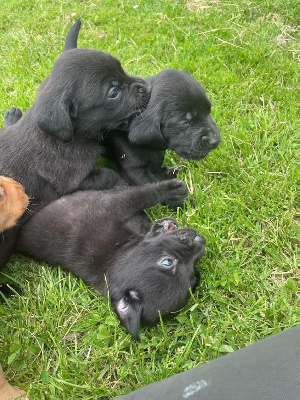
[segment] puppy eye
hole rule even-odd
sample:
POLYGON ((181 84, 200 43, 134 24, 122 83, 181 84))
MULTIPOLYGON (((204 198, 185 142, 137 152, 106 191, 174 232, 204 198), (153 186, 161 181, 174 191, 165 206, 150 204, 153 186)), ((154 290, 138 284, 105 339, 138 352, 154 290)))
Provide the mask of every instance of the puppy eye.
POLYGON ((160 263, 162 266, 169 267, 173 266, 174 262, 174 260, 169 258, 166 258, 162 260, 161 261, 160 263))
POLYGON ((117 87, 111 87, 108 92, 108 97, 111 98, 116 98, 119 94, 122 91, 117 87))
POLYGON ((188 127, 190 124, 191 123, 187 120, 183 120, 182 123, 183 126, 188 127))
POLYGON ((157 264, 163 271, 170 273, 174 275, 176 272, 177 259, 173 258, 172 258, 169 256, 165 256, 160 259, 157 264))

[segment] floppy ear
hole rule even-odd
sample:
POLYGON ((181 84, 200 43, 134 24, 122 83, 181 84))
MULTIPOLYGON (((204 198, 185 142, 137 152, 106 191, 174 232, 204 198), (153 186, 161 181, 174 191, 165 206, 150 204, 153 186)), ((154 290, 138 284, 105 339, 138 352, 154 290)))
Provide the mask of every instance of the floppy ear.
POLYGON ((115 305, 115 309, 120 320, 128 331, 134 338, 135 340, 140 341, 139 334, 139 329, 142 310, 143 306, 142 307, 142 302, 137 292, 133 290, 129 290, 122 299, 118 300, 115 305))
POLYGON ((46 85, 39 94, 34 107, 34 117, 36 122, 40 129, 55 138, 63 142, 70 142, 73 137, 73 128, 70 113, 72 113, 72 116, 76 116, 77 110, 75 105, 71 101, 71 97, 67 90, 62 91, 58 89, 60 87, 50 88, 49 80, 46 85))
POLYGON ((147 107, 145 111, 138 116, 134 118, 130 125, 128 137, 129 141, 130 142, 136 145, 145 146, 161 150, 167 150, 167 145, 162 135, 161 128, 162 117, 161 106, 156 104, 154 107, 150 99, 150 102, 147 107))

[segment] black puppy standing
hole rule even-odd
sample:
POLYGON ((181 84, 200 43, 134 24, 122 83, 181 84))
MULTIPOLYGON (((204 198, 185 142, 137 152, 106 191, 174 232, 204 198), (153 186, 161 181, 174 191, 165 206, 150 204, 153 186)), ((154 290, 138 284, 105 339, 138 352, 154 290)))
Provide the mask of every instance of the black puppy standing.
POLYGON ((187 228, 179 229, 175 220, 167 218, 156 221, 153 226, 142 210, 164 201, 183 201, 187 193, 187 187, 176 179, 136 187, 112 189, 107 191, 95 191, 77 192, 63 197, 51 203, 36 214, 23 226, 17 243, 16 250, 51 264, 60 266, 74 273, 98 289, 104 295, 109 294, 113 306, 120 320, 135 339, 139 340, 139 323, 154 324, 159 320, 159 311, 162 316, 179 310, 189 298, 190 290, 196 283, 195 264, 204 253, 205 239, 194 230, 187 228))
MULTIPOLYGON (((42 84, 34 105, 17 123, 13 124, 21 115, 19 110, 13 109, 6 116, 6 126, 0 131, 0 173, 16 180, 22 184, 31 200, 30 211, 35 212, 50 202, 66 194, 77 190, 102 189, 125 183, 116 172, 106 169, 93 170, 97 160, 102 151, 103 136, 107 131, 128 126, 131 119, 145 107, 149 98, 149 86, 140 78, 128 76, 117 59, 103 52, 86 49, 73 49, 62 54, 55 63, 51 74, 42 84)), ((18 233, 18 226, 4 232, 0 239, 0 269, 8 260, 18 233)), ((20 221, 20 225, 29 218, 30 214, 26 212, 20 221)))

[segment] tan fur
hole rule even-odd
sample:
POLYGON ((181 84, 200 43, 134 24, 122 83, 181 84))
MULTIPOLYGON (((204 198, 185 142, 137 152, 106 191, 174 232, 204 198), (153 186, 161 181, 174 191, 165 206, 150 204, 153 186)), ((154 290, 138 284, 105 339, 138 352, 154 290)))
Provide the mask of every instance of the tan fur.
MULTIPOLYGON (((21 184, 10 178, 0 176, 0 231, 13 227, 24 212, 28 204, 28 198, 21 184)), ((7 400, 20 399, 24 400, 29 399, 25 396, 25 392, 9 384, 4 377, 3 371, 0 364, 0 400, 7 400)))
POLYGON ((12 400, 16 399, 25 400, 29 400, 24 391, 21 390, 16 387, 10 385, 6 380, 3 374, 3 372, 1 366, 0 367, 0 399, 3 400, 12 400))
POLYGON ((21 184, 10 178, 2 176, 0 176, 0 231, 13 227, 24 212, 28 204, 28 198, 21 184))

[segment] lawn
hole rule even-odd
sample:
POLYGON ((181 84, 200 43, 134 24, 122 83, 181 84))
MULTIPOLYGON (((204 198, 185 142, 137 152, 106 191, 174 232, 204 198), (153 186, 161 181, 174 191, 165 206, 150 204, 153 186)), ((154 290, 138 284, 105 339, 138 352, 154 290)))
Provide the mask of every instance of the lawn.
POLYGON ((297 43, 299 4, 297 0, 253 0, 167 1, 163 0, 117 1, 2 0, 0 12, 0 67, 1 71, 0 114, 13 105, 26 110, 33 104, 39 85, 49 73, 54 62, 63 49, 65 35, 77 17, 83 19, 78 46, 104 50, 119 58, 125 70, 134 75, 151 76, 166 68, 185 69, 202 84, 213 104, 212 115, 221 132, 222 140, 220 146, 201 162, 189 162, 168 151, 165 164, 181 166, 180 178, 188 184, 195 206, 187 202, 184 213, 176 213, 161 205, 151 209, 148 214, 154 219, 169 215, 177 217, 181 226, 190 226, 202 233, 207 242, 207 253, 197 266, 203 278, 192 299, 178 314, 154 327, 141 328, 141 343, 136 343, 119 323, 108 301, 71 274, 15 254, 1 276, 18 283, 23 289, 23 296, 15 296, 0 305, 0 360, 6 375, 12 383, 25 389, 32 399, 108 399, 198 365, 300 323, 299 300, 300 275, 296 260, 297 230, 296 190, 297 186, 296 151, 299 128, 299 37, 297 43))

